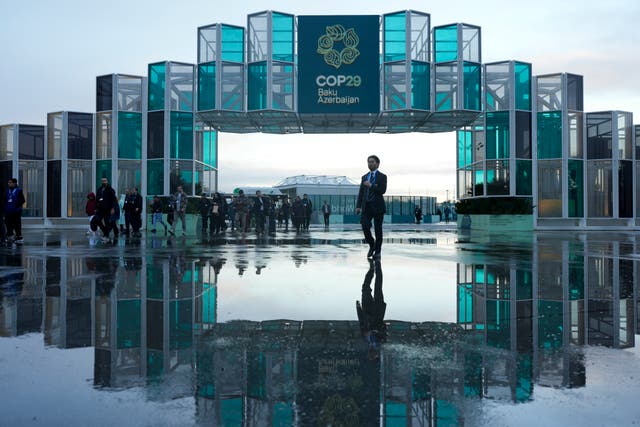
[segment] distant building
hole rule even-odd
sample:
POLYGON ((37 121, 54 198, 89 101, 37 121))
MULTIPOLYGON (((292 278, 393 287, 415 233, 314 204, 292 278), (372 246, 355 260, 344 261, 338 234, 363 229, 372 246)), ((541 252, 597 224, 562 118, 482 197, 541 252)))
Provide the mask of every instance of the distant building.
MULTIPOLYGON (((274 187, 292 200, 297 196, 303 197, 306 193, 312 201, 313 211, 311 219, 311 223, 321 223, 323 220, 321 212, 321 208, 325 200, 330 204, 332 213, 330 217, 330 223, 358 223, 360 217, 355 215, 356 203, 360 185, 355 181, 345 176, 323 175, 298 175, 284 179, 274 187)), ((384 197, 388 207, 385 222, 400 223, 414 222, 414 210, 416 205, 420 206, 424 215, 424 222, 430 222, 436 219, 431 216, 436 214, 436 198, 425 196, 393 196, 389 195, 384 197)))

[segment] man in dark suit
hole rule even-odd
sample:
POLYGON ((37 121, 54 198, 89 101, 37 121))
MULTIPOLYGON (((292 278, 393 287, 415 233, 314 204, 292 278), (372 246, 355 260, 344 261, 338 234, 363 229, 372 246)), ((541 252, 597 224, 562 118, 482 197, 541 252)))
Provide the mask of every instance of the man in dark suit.
POLYGON ((382 224, 386 211, 386 207, 383 196, 386 191, 387 185, 387 176, 378 170, 380 162, 379 157, 372 155, 367 158, 368 167, 370 172, 362 176, 356 207, 356 214, 362 213, 361 222, 365 240, 369 245, 369 250, 366 257, 379 259, 381 255, 382 235, 382 224), (375 241, 371 233, 372 219, 374 225, 375 241))

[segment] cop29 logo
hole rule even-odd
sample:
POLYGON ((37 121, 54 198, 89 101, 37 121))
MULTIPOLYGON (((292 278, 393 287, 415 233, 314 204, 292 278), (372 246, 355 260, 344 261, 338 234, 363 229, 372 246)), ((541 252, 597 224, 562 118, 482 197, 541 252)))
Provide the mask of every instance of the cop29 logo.
POLYGON ((354 29, 350 27, 347 31, 342 25, 339 24, 326 27, 326 33, 318 39, 318 44, 317 53, 323 55, 325 63, 338 69, 342 65, 352 64, 360 54, 357 48, 359 42, 359 38, 354 29), (339 52, 338 50, 340 41, 343 47, 339 52))

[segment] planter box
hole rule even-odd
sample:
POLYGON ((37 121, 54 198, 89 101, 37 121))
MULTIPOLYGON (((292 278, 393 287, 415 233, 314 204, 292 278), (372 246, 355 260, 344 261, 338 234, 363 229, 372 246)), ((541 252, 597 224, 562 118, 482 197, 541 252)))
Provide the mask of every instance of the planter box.
POLYGON ((533 231, 533 215, 473 215, 458 215, 457 222, 457 227, 460 229, 482 230, 489 231, 533 231))

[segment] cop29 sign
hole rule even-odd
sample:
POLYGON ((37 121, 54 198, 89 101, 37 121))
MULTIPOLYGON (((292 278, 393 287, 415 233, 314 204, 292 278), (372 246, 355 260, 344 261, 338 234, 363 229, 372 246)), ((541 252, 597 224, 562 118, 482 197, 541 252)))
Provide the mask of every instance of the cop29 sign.
POLYGON ((379 113, 379 16, 375 16, 298 16, 298 113, 379 113))

